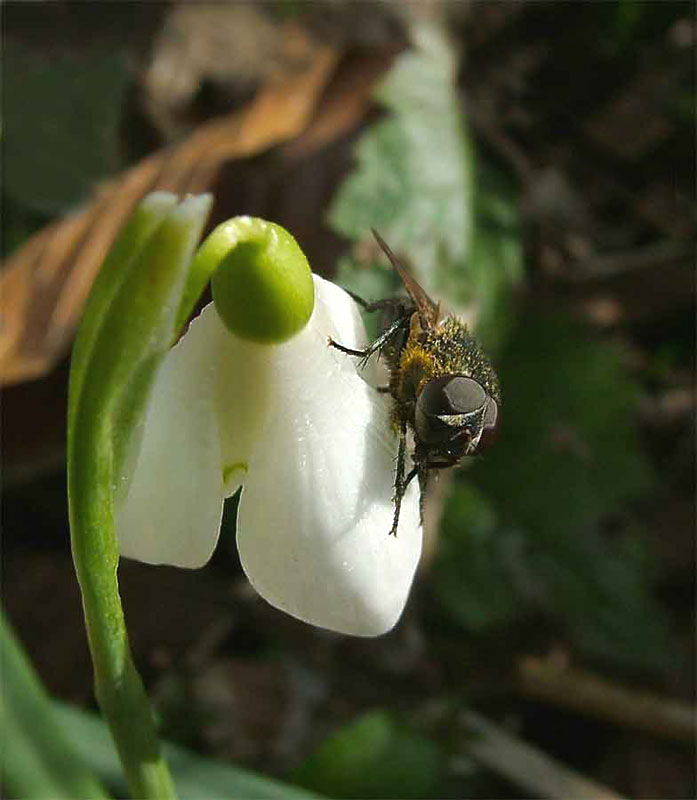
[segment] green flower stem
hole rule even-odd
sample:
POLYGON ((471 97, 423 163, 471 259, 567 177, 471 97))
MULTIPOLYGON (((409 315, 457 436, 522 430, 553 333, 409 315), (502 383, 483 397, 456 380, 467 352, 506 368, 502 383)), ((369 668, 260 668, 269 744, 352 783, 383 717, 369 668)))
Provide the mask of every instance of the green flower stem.
POLYGON ((81 502, 71 502, 71 524, 74 560, 81 588, 86 625, 93 664, 97 700, 109 724, 134 797, 171 798, 176 796, 169 770, 161 757, 152 713, 146 693, 132 660, 119 592, 117 575, 118 553, 113 524, 112 459, 110 455, 110 432, 107 424, 75 426, 76 442, 71 450, 70 498, 80 497, 81 502))
POLYGON ((114 522, 114 491, 157 368, 176 336, 181 299, 187 284, 192 255, 209 212, 211 199, 207 196, 189 198, 178 205, 172 195, 158 194, 146 197, 112 249, 90 295, 73 353, 69 392, 68 431, 68 486, 72 551, 81 590, 89 644, 92 656, 97 699, 110 727, 134 798, 172 798, 176 796, 170 772, 161 756, 152 711, 131 655, 117 580, 119 553, 114 522))

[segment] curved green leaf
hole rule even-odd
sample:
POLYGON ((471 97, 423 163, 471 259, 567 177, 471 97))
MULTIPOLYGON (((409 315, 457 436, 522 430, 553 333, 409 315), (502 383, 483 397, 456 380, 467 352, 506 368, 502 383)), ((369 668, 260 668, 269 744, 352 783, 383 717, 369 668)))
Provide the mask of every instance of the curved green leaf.
POLYGON ((9 796, 20 796, 24 798, 106 798, 106 794, 96 779, 85 767, 72 743, 67 737, 50 701, 19 644, 5 619, 4 614, 0 611, 0 654, 2 662, 3 689, 0 695, 0 726, 3 736, 2 760, 0 766, 3 781, 9 796))
MULTIPOLYGON (((177 789, 181 797, 193 800, 215 800, 226 797, 248 798, 252 800, 310 800, 319 796, 310 792, 232 765, 220 763, 199 755, 181 746, 164 742, 163 751, 171 767, 177 789)), ((54 703, 56 715, 64 728, 70 735, 86 764, 107 783, 117 791, 124 789, 120 774, 118 757, 106 726, 96 715, 78 708, 61 703, 54 703)))

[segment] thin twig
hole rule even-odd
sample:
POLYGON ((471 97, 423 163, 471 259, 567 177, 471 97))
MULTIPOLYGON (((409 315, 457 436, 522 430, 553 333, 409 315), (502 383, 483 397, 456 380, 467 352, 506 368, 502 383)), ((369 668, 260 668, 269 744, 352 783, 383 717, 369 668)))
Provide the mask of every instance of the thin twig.
POLYGON ((693 743, 695 736, 695 709, 689 705, 657 695, 631 690, 584 671, 559 665, 551 660, 534 657, 525 657, 519 664, 519 685, 524 695, 558 706, 562 706, 586 715, 676 741, 693 743))
POLYGON ((663 239, 649 245, 629 250, 624 250, 614 253, 599 255, 580 261, 575 267, 571 277, 574 281, 579 282, 612 277, 636 270, 656 267, 668 262, 681 261, 688 265, 694 258, 694 252, 692 247, 689 243, 668 239, 663 239))
POLYGON ((507 779, 534 797, 556 800, 620 800, 620 795, 556 761, 546 754, 508 732, 489 720, 472 711, 466 711, 461 718, 461 724, 470 738, 467 744, 467 753, 474 760, 507 779))

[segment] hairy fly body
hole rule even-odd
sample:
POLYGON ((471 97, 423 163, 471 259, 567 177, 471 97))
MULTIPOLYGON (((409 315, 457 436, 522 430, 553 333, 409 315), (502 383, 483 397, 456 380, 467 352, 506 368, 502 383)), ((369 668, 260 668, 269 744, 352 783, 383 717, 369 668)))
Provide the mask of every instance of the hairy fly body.
POLYGON ((464 458, 479 452, 496 428, 499 413, 500 395, 497 377, 489 361, 463 321, 454 316, 441 314, 440 304, 434 303, 396 257, 380 235, 373 229, 375 238, 397 272, 408 294, 408 298, 392 298, 371 303, 351 295, 368 312, 386 311, 386 323, 380 336, 363 351, 353 350, 329 339, 330 345, 349 355, 366 359, 377 352, 383 355, 390 371, 389 386, 384 388, 393 398, 393 424, 399 437, 394 486, 394 517, 390 534, 396 536, 402 499, 410 482, 418 476, 423 500, 430 470, 454 466, 464 458), (412 469, 406 473, 407 433, 410 429, 413 435, 412 469))

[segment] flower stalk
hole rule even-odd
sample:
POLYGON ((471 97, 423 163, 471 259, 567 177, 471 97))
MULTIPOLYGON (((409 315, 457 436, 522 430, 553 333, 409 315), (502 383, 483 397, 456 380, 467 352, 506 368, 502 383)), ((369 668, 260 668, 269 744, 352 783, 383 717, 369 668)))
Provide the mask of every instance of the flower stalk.
POLYGON ((359 374, 353 362, 327 345, 331 338, 355 349, 365 346, 365 332, 356 302, 339 287, 314 275, 294 237, 275 223, 239 216, 218 226, 194 254, 212 202, 209 196, 190 197, 179 203, 173 195, 157 193, 144 199, 110 252, 90 295, 71 363, 68 418, 68 485, 72 551, 81 590, 98 700, 111 729, 134 797, 174 798, 174 783, 160 752, 152 711, 131 655, 116 574, 120 556, 190 568, 202 567, 212 555, 220 532, 224 500, 244 485, 236 531, 241 563, 253 586, 270 604, 306 622, 351 635, 377 636, 394 627, 404 607, 422 548, 416 485, 405 496, 399 540, 391 536, 394 440, 387 399, 375 391, 371 367, 359 374), (214 301, 193 321, 175 347, 178 334, 209 279, 214 301))
POLYGON ((212 202, 209 196, 189 198, 178 205, 175 196, 159 193, 145 198, 113 247, 90 294, 73 352, 69 390, 68 429, 68 488, 72 553, 81 590, 89 644, 92 655, 96 697, 111 729, 134 797, 167 798, 176 797, 173 781, 160 752, 152 711, 131 655, 120 596, 117 575, 119 551, 114 522, 114 488, 121 464, 127 457, 135 425, 140 417, 157 368, 176 336, 178 315, 187 280, 190 262, 212 202))

